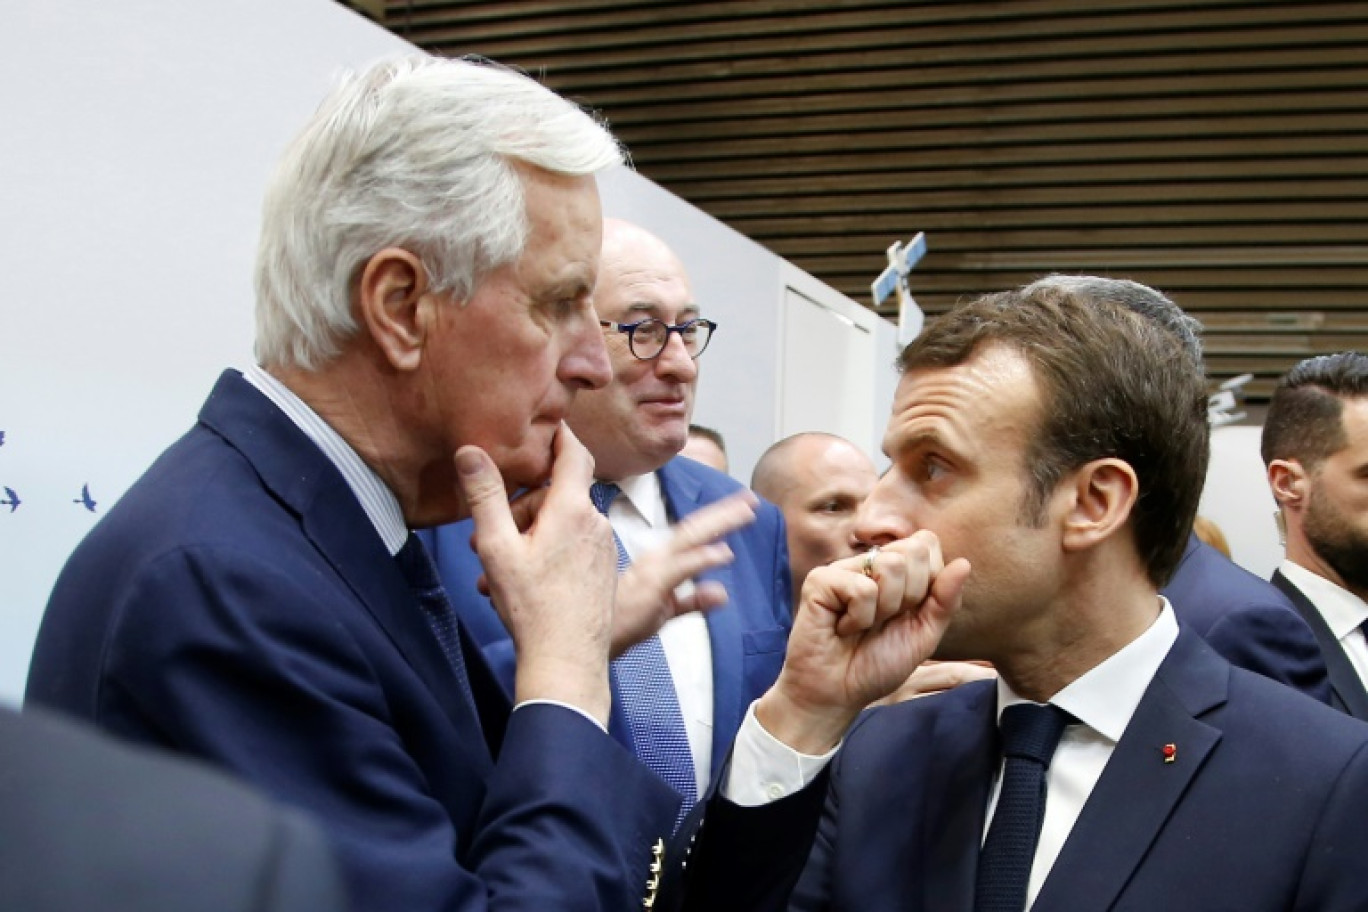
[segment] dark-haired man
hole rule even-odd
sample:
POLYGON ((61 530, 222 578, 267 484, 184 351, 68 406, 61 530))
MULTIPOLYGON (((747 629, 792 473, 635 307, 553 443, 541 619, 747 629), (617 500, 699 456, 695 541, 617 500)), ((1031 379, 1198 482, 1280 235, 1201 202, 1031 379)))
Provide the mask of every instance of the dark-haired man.
POLYGON ((1266 419, 1261 442, 1262 455, 1285 533, 1286 559, 1272 577, 1310 624, 1322 649, 1333 692, 1333 705, 1360 719, 1368 719, 1368 648, 1362 626, 1368 619, 1368 356, 1353 351, 1311 358, 1296 365, 1277 385, 1266 419))
POLYGON ((969 303, 934 321, 900 356, 902 374, 884 444, 892 465, 861 508, 856 534, 876 547, 928 530, 936 534, 947 562, 966 557, 972 569, 936 657, 990 660, 1001 677, 870 712, 851 731, 833 763, 827 809, 792 908, 842 910, 1211 910, 1354 909, 1368 907, 1368 886, 1353 861, 1368 850, 1358 809, 1368 805, 1368 730, 1293 690, 1232 666, 1178 621, 1158 591, 1177 566, 1195 513, 1209 453, 1202 371, 1172 333, 1117 296, 1157 294, 1134 283, 1045 281, 969 303))

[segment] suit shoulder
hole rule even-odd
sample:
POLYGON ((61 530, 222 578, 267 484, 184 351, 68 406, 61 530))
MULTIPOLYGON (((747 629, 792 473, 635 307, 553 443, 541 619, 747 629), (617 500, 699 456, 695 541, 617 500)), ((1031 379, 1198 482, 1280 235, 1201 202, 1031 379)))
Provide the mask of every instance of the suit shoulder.
POLYGON ((1295 613, 1295 607, 1277 587, 1224 557, 1213 549, 1195 551, 1182 565, 1172 580, 1161 592, 1170 600, 1180 619, 1207 618, 1213 619, 1220 614, 1240 609, 1283 610, 1295 613))
POLYGON ((1222 726, 1228 733, 1235 723, 1270 735, 1291 745, 1294 750, 1323 755, 1345 752, 1355 753, 1368 744, 1368 725, 1301 692, 1246 669, 1232 666, 1229 697, 1222 726))

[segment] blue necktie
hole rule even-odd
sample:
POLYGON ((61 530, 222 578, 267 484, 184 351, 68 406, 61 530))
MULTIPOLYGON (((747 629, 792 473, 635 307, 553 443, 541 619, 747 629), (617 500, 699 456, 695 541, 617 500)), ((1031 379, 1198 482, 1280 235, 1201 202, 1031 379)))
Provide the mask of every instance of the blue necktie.
POLYGON ((1004 708, 999 722, 1005 763, 998 802, 978 860, 974 912, 1024 912, 1031 870, 1044 816, 1046 796, 1046 771, 1063 732, 1071 717, 1061 709, 1050 705, 1016 704, 1004 708))
POLYGON ((410 531, 407 541, 395 558, 419 603, 472 711, 477 710, 461 646, 457 617, 448 599, 436 569, 427 550, 417 535, 410 531))
MULTIPOLYGON (((684 798, 676 825, 698 799, 694 766, 684 724, 668 663, 658 635, 653 636, 631 647, 611 663, 614 703, 626 720, 631 736, 633 753, 649 768, 680 793, 684 798)), ((615 484, 596 482, 590 487, 591 502, 605 515, 620 490, 615 484)), ((630 558, 615 531, 619 574, 630 565, 630 558)))

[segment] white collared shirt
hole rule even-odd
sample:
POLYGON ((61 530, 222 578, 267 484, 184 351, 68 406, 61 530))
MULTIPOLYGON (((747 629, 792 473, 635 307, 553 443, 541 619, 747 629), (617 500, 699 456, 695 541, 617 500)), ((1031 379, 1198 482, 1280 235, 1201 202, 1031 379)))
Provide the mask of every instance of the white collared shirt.
MULTIPOLYGON (((711 776, 711 755, 713 743, 713 680, 711 647, 706 619, 701 613, 693 612, 667 621, 658 632, 674 684, 692 756, 699 795, 705 794, 711 776)), ((616 481, 622 492, 611 504, 608 514, 609 520, 627 552, 634 560, 654 547, 670 534, 668 514, 658 475, 653 472, 616 481)))
POLYGON ((342 437, 302 400, 276 378, 254 363, 243 374, 244 378, 278 407, 317 446, 342 475, 376 530, 391 556, 396 556, 407 540, 408 530, 397 499, 387 486, 342 437))
MULTIPOLYGON (((1057 693, 1049 702, 1071 714, 1080 723, 1067 726, 1047 772, 1047 792, 1044 819, 1032 866, 1027 898, 1027 909, 1034 902, 1066 840, 1150 683, 1178 636, 1178 623, 1167 600, 1160 597, 1163 604, 1159 617, 1144 633, 1057 693)), ((1006 706, 1027 701, 1018 697, 999 676, 997 686, 998 718, 1006 706)), ((1000 762, 989 800, 987 824, 991 823, 1001 785, 1002 766, 1000 762)))
POLYGON ((1325 621, 1366 687, 1368 687, 1368 641, 1360 627, 1368 620, 1368 603, 1324 577, 1294 562, 1285 560, 1278 570, 1305 595, 1325 621))

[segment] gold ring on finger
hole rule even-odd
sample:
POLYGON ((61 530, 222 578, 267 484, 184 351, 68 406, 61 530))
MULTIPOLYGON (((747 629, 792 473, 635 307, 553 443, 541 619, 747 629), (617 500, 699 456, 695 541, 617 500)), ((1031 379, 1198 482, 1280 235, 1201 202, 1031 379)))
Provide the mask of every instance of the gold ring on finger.
POLYGON ((873 546, 865 555, 862 567, 862 571, 865 576, 872 579, 874 578, 874 571, 875 561, 879 551, 878 546, 873 546))

